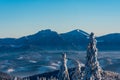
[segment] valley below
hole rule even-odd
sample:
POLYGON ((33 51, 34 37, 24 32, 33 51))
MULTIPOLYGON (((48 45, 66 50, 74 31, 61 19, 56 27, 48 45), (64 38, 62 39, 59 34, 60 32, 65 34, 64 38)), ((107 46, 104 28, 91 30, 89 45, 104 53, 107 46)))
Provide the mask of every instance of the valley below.
MULTIPOLYGON (((4 53, 0 53, 0 71, 3 72, 7 73, 14 76, 21 77, 21 78, 24 77, 30 76, 38 74, 40 74, 57 70, 59 70, 59 69, 61 62, 61 55, 62 53, 66 53, 67 57, 67 65, 69 68, 73 68, 75 66, 74 61, 75 60, 79 60, 81 64, 81 66, 84 66, 85 63, 86 51, 26 51, 22 52, 14 52, 4 53)), ((120 73, 120 51, 99 51, 98 54, 98 58, 100 65, 101 66, 103 70, 111 71, 113 72, 120 73)))

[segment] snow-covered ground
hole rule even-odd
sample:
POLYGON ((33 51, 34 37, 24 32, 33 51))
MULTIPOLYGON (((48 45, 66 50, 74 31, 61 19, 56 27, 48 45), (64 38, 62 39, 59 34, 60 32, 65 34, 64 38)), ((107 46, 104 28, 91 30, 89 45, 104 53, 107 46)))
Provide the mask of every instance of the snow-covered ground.
MULTIPOLYGON (((17 76, 23 77, 25 76, 32 75, 36 74, 41 73, 52 71, 59 69, 60 63, 61 65, 60 59, 61 61, 61 55, 63 52, 64 51, 58 52, 60 51, 55 52, 57 51, 47 52, 39 52, 41 51, 35 52, 28 51, 26 52, 10 53, 0 53, 0 70, 7 73, 17 76)), ((110 51, 112 52, 100 52, 98 53, 100 64, 104 70, 109 70, 114 71, 120 73, 120 52, 116 52, 110 51)), ((85 63, 85 59, 86 51, 74 52, 76 51, 67 51, 66 54, 67 52, 68 63, 68 67, 74 67, 74 63, 73 59, 76 59, 83 63, 85 63)))

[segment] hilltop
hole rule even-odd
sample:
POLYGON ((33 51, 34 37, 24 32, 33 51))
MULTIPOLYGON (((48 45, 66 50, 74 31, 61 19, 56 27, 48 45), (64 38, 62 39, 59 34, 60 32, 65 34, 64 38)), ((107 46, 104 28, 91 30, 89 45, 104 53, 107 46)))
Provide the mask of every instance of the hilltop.
MULTIPOLYGON (((34 34, 26 36, 21 37, 16 39, 17 38, 1 38, 0 41, 0 51, 3 52, 19 51, 32 50, 44 50, 42 51, 47 50, 72 50, 77 51, 82 50, 86 50, 86 47, 88 43, 88 35, 90 34, 82 30, 78 29, 74 30, 64 33, 59 34, 55 31, 49 30, 51 29, 45 29, 47 30, 42 30, 34 34)), ((109 34, 101 36, 97 36, 96 38, 98 42, 97 45, 98 43, 97 47, 100 49, 98 50, 106 51, 104 50, 114 51, 118 50, 119 52, 120 48, 120 33, 113 33, 109 34)))

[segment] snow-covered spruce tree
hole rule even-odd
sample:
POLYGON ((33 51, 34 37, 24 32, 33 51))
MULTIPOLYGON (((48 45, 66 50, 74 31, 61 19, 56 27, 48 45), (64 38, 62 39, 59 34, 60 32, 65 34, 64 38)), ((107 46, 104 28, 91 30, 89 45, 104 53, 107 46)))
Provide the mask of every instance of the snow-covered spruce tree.
POLYGON ((97 42, 95 38, 94 33, 92 32, 89 37, 89 43, 87 51, 86 61, 84 75, 83 80, 101 80, 101 76, 100 72, 102 71, 100 65, 99 67, 99 63, 97 59, 97 53, 96 42, 97 42))
POLYGON ((72 80, 81 80, 82 75, 81 70, 81 66, 79 62, 80 61, 74 60, 76 64, 75 67, 75 71, 74 71, 72 76, 72 80))
POLYGON ((70 80, 68 71, 66 58, 66 54, 62 54, 62 61, 61 59, 62 64, 61 64, 59 73, 58 74, 58 80, 70 80))

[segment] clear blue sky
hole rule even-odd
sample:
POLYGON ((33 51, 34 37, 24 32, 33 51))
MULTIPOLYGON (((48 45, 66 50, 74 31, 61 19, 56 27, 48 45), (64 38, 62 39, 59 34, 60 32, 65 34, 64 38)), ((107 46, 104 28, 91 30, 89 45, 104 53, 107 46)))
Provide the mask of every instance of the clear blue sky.
POLYGON ((56 31, 59 33, 67 32, 72 30, 75 29, 81 29, 85 31, 90 33, 91 31, 95 32, 97 36, 101 35, 114 32, 119 33, 120 31, 120 0, 0 0, 0 38, 9 37, 19 37, 35 33, 43 29, 51 29, 56 31))

